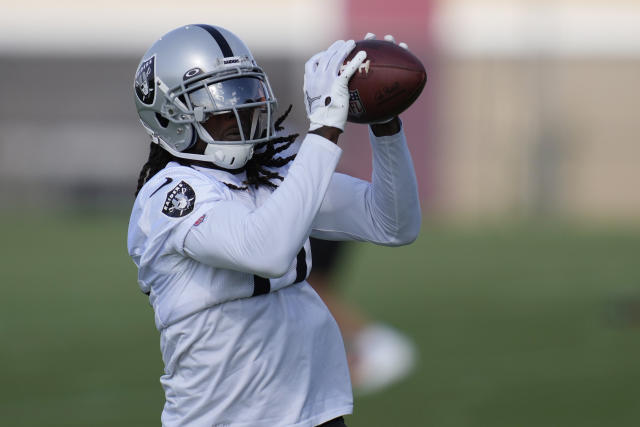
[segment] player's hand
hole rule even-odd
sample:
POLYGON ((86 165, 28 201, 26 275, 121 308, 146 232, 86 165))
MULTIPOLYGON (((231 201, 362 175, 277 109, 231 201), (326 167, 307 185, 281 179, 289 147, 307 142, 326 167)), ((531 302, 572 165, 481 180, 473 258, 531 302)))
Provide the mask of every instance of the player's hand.
POLYGON ((340 70, 345 59, 355 46, 355 42, 351 40, 347 41, 340 40, 331 45, 326 51, 316 54, 305 64, 304 85, 304 99, 307 115, 310 121, 310 130, 315 130, 325 126, 337 128, 342 132, 348 115, 349 101, 348 84, 349 80, 362 63, 366 57, 366 52, 359 51, 340 73, 340 70))
MULTIPOLYGON (((384 35, 384 40, 391 42, 395 44, 396 44, 396 43, 394 36, 390 35, 384 35)), ((365 41, 366 40, 376 39, 376 35, 372 33, 368 32, 364 37, 365 41)), ((401 43, 397 43, 398 45, 399 46, 406 50, 408 50, 408 45, 403 42, 399 42, 401 43)))

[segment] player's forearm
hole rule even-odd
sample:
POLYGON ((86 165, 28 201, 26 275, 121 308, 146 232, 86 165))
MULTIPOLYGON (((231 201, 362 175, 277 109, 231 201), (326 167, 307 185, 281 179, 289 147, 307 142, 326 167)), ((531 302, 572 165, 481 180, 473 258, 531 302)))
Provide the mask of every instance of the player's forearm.
POLYGON ((390 136, 399 133, 402 129, 401 123, 399 118, 400 117, 396 116, 388 122, 379 124, 371 124, 370 127, 373 134, 377 137, 390 136))
POLYGON ((208 220, 193 229, 187 234, 184 247, 187 254, 197 260, 216 267, 248 272, 267 277, 277 277, 285 273, 306 239, 310 229, 311 223, 319 208, 341 153, 338 147, 315 135, 309 135, 304 141, 283 182, 261 206, 252 211, 234 202, 225 202, 217 203, 208 214, 208 220))
POLYGON ((342 132, 340 129, 334 127, 324 126, 315 130, 308 131, 311 134, 319 135, 324 138, 329 140, 337 145, 339 137, 342 132))
POLYGON ((370 201, 371 217, 375 227, 382 231, 388 240, 385 244, 397 245, 408 244, 417 238, 421 223, 421 213, 416 178, 412 161, 403 132, 397 132, 389 136, 377 137, 371 134, 373 151, 373 172, 371 188, 369 193, 370 201))
POLYGON ((373 183, 338 173, 334 174, 320 210, 313 223, 313 237, 331 240, 361 240, 383 245, 400 245, 409 243, 417 237, 420 228, 421 218, 415 174, 403 133, 372 140, 374 165, 373 183))

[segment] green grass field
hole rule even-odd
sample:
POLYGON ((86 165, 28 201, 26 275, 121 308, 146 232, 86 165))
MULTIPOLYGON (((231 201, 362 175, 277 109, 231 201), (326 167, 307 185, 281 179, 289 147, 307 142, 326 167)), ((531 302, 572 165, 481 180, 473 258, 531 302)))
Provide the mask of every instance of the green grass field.
MULTIPOLYGON (((436 426, 441 427, 474 426, 637 426, 640 419, 640 241, 640 230, 585 229, 562 226, 513 226, 502 228, 459 228, 425 225, 420 239, 412 246, 394 249, 358 244, 341 271, 346 296, 376 317, 406 331, 420 345, 420 365, 412 377, 380 394, 356 398, 355 414, 346 419, 350 427, 436 426)), ((158 426, 164 396, 158 380, 162 370, 158 336, 147 300, 137 288, 135 268, 126 253, 126 216, 3 217, 0 227, 2 238, 0 320, 0 426, 158 426)))

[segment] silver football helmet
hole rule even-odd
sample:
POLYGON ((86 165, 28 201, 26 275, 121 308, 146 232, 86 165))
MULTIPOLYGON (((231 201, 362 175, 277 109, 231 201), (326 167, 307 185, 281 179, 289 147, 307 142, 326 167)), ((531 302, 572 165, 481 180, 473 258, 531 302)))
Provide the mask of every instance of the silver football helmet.
POLYGON ((266 75, 256 63, 248 47, 235 35, 224 28, 200 24, 183 26, 168 33, 154 43, 144 55, 138 67, 134 81, 135 103, 142 124, 153 140, 174 156, 187 159, 209 161, 222 168, 233 169, 243 167, 252 156, 254 144, 266 141, 273 137, 273 118, 277 104, 266 75), (237 122, 237 131, 222 140, 215 140, 203 124, 214 115, 233 113, 237 122), (208 144, 203 155, 183 152, 194 145, 198 138, 208 144))

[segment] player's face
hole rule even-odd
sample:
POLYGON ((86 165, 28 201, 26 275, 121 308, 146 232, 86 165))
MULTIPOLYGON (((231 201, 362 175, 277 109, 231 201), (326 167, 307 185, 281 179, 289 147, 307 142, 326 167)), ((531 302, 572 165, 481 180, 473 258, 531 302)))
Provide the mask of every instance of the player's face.
POLYGON ((217 141, 239 141, 253 139, 259 138, 268 118, 264 103, 267 99, 266 95, 267 89, 263 81, 257 78, 249 77, 241 77, 215 82, 199 88, 188 94, 190 102, 194 107, 202 107, 209 115, 202 125, 213 139, 217 141), (237 113, 238 121, 235 114, 234 109, 237 113))
MULTIPOLYGON (((236 118, 233 112, 211 115, 202 125, 215 141, 238 141, 242 139, 241 136, 236 118)), ((245 133, 245 139, 250 138, 251 126, 253 110, 249 109, 242 111, 242 110, 238 112, 243 129, 245 133)))
POLYGON ((219 114, 210 116, 202 125, 204 127, 214 140, 223 141, 240 140, 240 135, 237 123, 237 121, 232 111, 227 113, 219 114))

